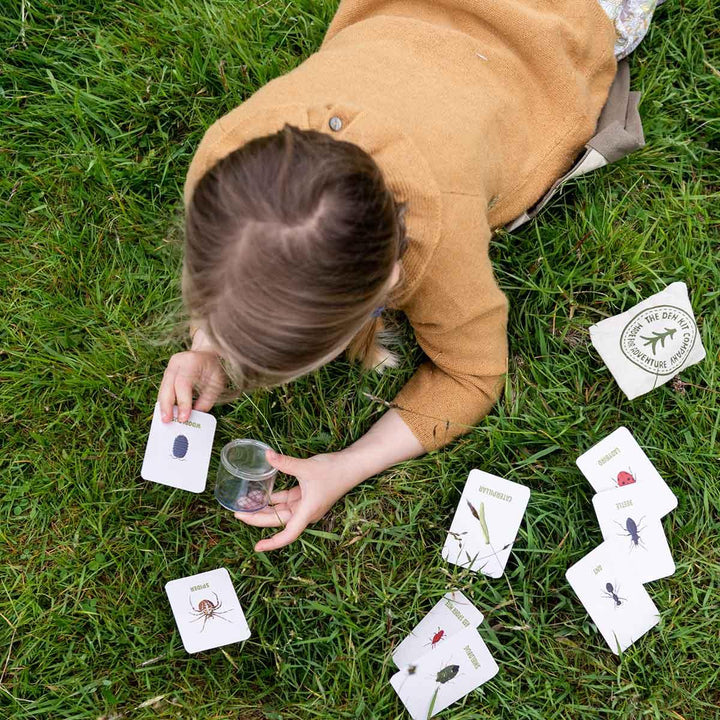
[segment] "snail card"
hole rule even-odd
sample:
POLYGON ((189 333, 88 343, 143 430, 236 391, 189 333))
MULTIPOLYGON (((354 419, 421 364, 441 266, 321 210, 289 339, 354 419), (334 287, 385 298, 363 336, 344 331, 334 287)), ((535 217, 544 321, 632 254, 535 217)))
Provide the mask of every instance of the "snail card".
POLYGON ((178 407, 173 407, 173 420, 167 423, 162 422, 159 404, 156 403, 140 476, 146 480, 200 494, 205 489, 217 420, 210 414, 193 410, 187 422, 181 423, 177 420, 178 407))
POLYGON ((475 627, 468 627, 452 636, 443 646, 428 650, 416 663, 407 666, 392 677, 390 683, 414 720, 425 720, 437 714, 495 676, 498 671, 498 667, 475 627))
POLYGON ((443 558, 449 562, 495 578, 502 576, 531 494, 529 488, 473 468, 467 480, 442 551, 443 558))
POLYGON ((614 544, 604 542, 567 570, 566 578, 610 648, 615 654, 619 654, 659 622, 659 616, 656 606, 624 557, 620 556, 614 544))
POLYGON ((617 488, 641 487, 649 495, 654 497, 659 518, 677 507, 677 499, 627 428, 620 427, 578 458, 575 463, 597 493, 617 488))
POLYGON ((614 547, 616 559, 627 563, 639 581, 645 583, 672 575, 676 569, 662 525, 656 496, 641 486, 636 485, 607 491, 594 495, 593 504, 604 540, 614 547))
POLYGON ((631 400, 665 383, 684 369, 703 360, 705 353, 690 302, 686 284, 682 282, 675 282, 622 314, 605 319, 589 328, 592 343, 624 393, 631 400))
POLYGON ((442 647, 449 638, 468 627, 477 627, 484 619, 483 614, 458 590, 449 592, 439 601, 435 605, 413 630, 398 646, 393 655, 393 661, 398 668, 402 668, 417 661, 421 656, 429 650, 442 647))
POLYGON ((190 654, 246 640, 251 634, 227 569, 220 568, 214 570, 171 581, 166 584, 165 588, 184 648, 190 654))

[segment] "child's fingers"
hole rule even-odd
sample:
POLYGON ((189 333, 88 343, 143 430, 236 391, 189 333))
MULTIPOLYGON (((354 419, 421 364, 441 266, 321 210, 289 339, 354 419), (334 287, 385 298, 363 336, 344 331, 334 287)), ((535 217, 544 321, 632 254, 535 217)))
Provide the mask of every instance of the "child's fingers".
POLYGON ((301 490, 299 486, 295 484, 292 488, 275 492, 271 494, 270 501, 270 505, 288 504, 298 500, 301 498, 301 490))
POLYGON ((269 538, 259 541, 255 547, 256 552, 264 552, 278 549, 287 545, 295 541, 307 526, 309 521, 309 517, 304 512, 296 511, 292 516, 286 525, 285 529, 269 538))
POLYGON ((218 395, 218 393, 215 386, 207 385, 200 391, 198 398, 195 400, 194 409, 203 412, 209 412, 213 407, 218 395))
POLYGON ((158 401, 160 405, 161 417, 164 423, 172 421, 172 410, 175 403, 175 391, 174 386, 176 373, 172 371, 168 368, 164 374, 158 394, 158 401))
POLYGON ((281 472, 290 475, 297 476, 301 473, 303 465, 305 461, 301 459, 283 455, 272 450, 266 450, 266 458, 270 464, 281 472))
POLYGON ((175 395, 177 400, 178 410, 178 422, 186 422, 189 418, 192 407, 192 402, 193 384, 191 379, 184 375, 178 374, 175 378, 174 385, 175 395))
POLYGON ((288 505, 276 505, 271 508, 266 508, 257 512, 249 513, 235 512, 234 517, 248 525, 258 527, 280 527, 287 524, 293 514, 288 505))

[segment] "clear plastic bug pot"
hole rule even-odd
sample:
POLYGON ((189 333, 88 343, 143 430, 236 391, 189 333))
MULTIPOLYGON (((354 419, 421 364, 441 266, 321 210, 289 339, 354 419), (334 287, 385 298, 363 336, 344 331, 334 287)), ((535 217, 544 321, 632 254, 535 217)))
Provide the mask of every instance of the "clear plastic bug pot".
POLYGON ((238 439, 230 442, 222 449, 215 490, 215 497, 222 506, 234 512, 254 512, 262 509, 268 505, 277 472, 267 461, 265 453, 270 447, 262 442, 250 439, 238 439))

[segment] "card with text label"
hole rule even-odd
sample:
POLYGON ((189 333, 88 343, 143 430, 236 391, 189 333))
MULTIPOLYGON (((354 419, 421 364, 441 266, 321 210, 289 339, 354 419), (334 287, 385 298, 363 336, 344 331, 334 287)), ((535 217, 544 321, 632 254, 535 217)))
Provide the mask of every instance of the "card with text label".
POLYGON ((246 640, 251 634, 227 569, 221 568, 168 582, 165 588, 185 650, 190 654, 246 640))
POLYGON ((529 488, 473 468, 467 480, 442 551, 443 558, 449 562, 495 578, 501 577, 510 554, 530 496, 529 488))
POLYGON ((210 414, 193 410, 188 421, 180 424, 177 419, 178 406, 173 407, 173 420, 167 423, 162 422, 159 404, 156 404, 140 476, 146 480, 200 494, 205 489, 217 420, 210 414))
POLYGON ((594 496, 593 503, 603 537, 609 543, 614 546, 616 560, 628 563, 637 579, 642 583, 648 582, 672 575, 676 569, 661 522, 657 499, 652 493, 640 486, 635 485, 606 491, 594 496))
POLYGON ((576 464, 595 490, 599 493, 609 489, 630 487, 636 485, 657 498, 660 517, 677 507, 677 499, 627 428, 620 427, 578 458, 576 464))
POLYGON ((393 660, 398 669, 417 662, 419 658, 429 650, 440 648, 449 638, 468 627, 477 627, 483 620, 483 614, 459 591, 452 591, 447 593, 428 613, 405 639, 398 646, 393 654, 393 660))
POLYGON ((623 558, 619 558, 614 544, 604 542, 567 570, 566 577, 611 650, 618 655, 659 622, 659 614, 652 600, 630 566, 623 558))
POLYGON ((426 652, 415 664, 407 666, 392 677, 390 682, 408 711, 414 720, 424 720, 435 715, 496 675, 499 669, 475 627, 468 627, 453 635, 444 646, 426 652))

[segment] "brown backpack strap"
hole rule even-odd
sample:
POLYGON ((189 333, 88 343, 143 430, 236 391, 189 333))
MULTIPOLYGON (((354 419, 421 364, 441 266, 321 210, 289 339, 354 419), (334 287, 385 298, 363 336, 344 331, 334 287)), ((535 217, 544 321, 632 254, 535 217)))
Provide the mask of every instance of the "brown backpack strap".
POLYGON ((517 218, 505 226, 506 230, 513 231, 535 217, 557 192, 564 183, 570 179, 592 171, 623 158, 641 147, 645 144, 641 119, 638 110, 640 92, 630 92, 630 75, 628 62, 624 60, 618 64, 616 76, 611 86, 607 100, 598 120, 595 134, 586 144, 584 150, 570 169, 556 181, 537 203, 517 218))

